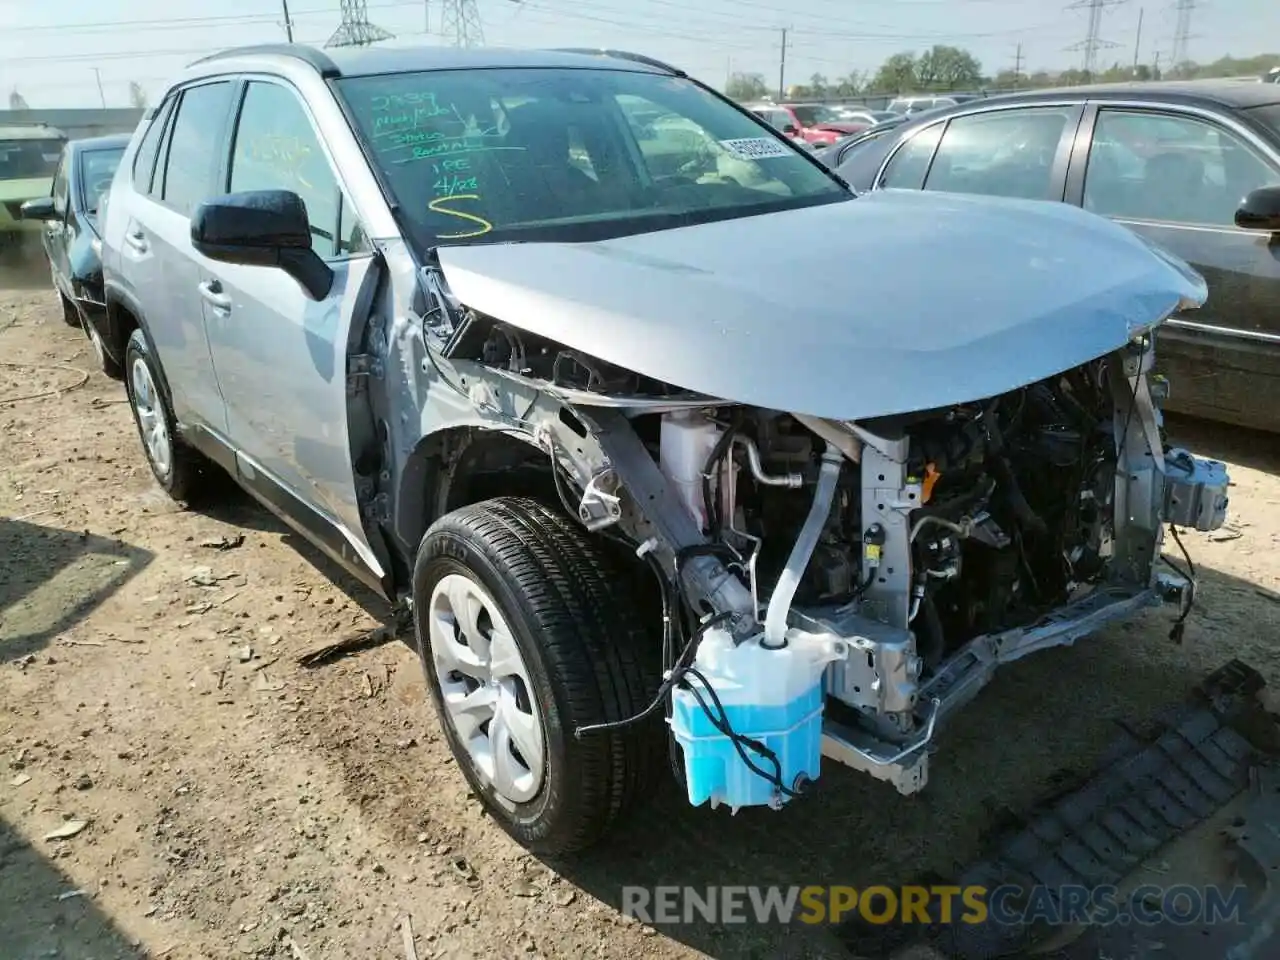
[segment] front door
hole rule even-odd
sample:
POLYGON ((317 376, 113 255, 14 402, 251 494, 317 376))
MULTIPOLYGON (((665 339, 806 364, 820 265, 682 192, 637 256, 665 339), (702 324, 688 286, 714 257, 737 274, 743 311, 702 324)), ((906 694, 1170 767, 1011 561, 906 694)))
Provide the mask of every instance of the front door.
POLYGON ((231 150, 229 188, 232 193, 268 189, 290 189, 305 201, 315 251, 334 271, 333 287, 325 300, 313 301, 293 278, 276 268, 206 262, 198 283, 214 364, 226 401, 229 438, 242 455, 241 470, 252 483, 261 471, 290 501, 280 504, 285 510, 309 509, 336 528, 366 561, 371 555, 360 520, 347 428, 346 367, 348 333, 361 286, 371 266, 371 250, 299 95, 283 83, 264 80, 247 83, 231 150))
POLYGON ((1170 321, 1161 330, 1159 356, 1172 385, 1168 409, 1265 429, 1280 429, 1280 245, 1266 232, 1236 228, 1233 218, 1241 198, 1258 187, 1280 183, 1280 162, 1230 126, 1205 117, 1168 110, 1099 107, 1094 125, 1079 202, 1088 210, 1111 217, 1191 264, 1206 278, 1209 294, 1205 307, 1170 321))

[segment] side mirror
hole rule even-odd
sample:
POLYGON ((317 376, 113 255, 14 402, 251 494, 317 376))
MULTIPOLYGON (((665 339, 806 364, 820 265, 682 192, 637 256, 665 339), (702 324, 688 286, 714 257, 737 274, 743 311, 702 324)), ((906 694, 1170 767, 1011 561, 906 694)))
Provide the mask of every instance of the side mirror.
POLYGON ((46 221, 61 219, 55 208, 53 197, 41 197, 23 202, 20 208, 20 216, 23 220, 46 221))
POLYGON ((194 249, 215 261, 252 266, 278 267, 298 281, 312 299, 321 301, 332 288, 333 271, 313 250, 309 221, 304 202, 295 192, 281 190, 263 190, 229 194, 209 200, 197 207, 191 222, 191 238, 194 249))
POLYGON ((1235 213, 1235 224, 1240 228, 1263 230, 1280 233, 1280 184, 1255 189, 1246 196, 1235 213))
POLYGON ((790 123, 788 123, 783 126, 782 131, 786 136, 797 136, 800 132, 798 127, 790 123))

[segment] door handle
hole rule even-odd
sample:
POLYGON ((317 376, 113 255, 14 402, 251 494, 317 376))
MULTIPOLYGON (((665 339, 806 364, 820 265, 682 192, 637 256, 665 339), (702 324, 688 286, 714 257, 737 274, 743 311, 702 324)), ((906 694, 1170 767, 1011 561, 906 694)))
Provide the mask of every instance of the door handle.
POLYGON ((142 230, 133 230, 126 234, 125 240, 128 245, 138 253, 144 253, 148 251, 148 246, 145 235, 142 230))
POLYGON ((201 282, 198 286, 202 298, 216 310, 226 313, 230 312, 232 304, 231 298, 222 292, 222 286, 217 279, 201 282))

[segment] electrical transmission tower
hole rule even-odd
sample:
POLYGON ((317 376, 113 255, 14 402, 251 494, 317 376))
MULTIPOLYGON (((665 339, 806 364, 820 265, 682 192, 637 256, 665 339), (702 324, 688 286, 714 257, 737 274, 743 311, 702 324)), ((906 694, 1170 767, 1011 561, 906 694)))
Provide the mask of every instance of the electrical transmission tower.
POLYGON ((482 25, 476 0, 443 0, 441 34, 447 40, 451 40, 454 46, 465 47, 481 46, 484 42, 482 25))
POLYGON ((1191 37, 1191 14, 1196 5, 1195 0, 1176 0, 1175 7, 1176 15, 1176 23, 1171 54, 1171 67, 1175 70, 1180 69, 1188 60, 1188 44, 1191 37))
POLYGON ((341 12, 341 23, 326 43, 325 47, 363 46, 394 38, 393 34, 369 22, 366 6, 366 0, 340 0, 341 12))
POLYGON ((1105 8, 1125 2, 1125 0, 1078 0, 1066 9, 1088 9, 1088 25, 1085 39, 1066 48, 1071 51, 1081 51, 1083 56, 1082 70, 1091 78, 1095 74, 1097 65, 1097 55, 1100 50, 1116 47, 1120 44, 1101 38, 1102 13, 1105 8))

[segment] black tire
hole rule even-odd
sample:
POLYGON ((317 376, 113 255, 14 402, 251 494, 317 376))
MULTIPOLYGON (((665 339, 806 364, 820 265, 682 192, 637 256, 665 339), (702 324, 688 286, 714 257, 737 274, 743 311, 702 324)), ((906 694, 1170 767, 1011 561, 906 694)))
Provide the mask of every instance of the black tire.
POLYGON ((576 727, 631 718, 650 704, 660 684, 660 643, 657 612, 645 608, 635 581, 648 573, 624 569, 577 524, 542 503, 526 498, 498 498, 463 507, 441 518, 426 533, 416 557, 412 581, 415 631, 430 693, 453 754, 488 812, 523 846, 545 856, 572 852, 593 845, 645 792, 652 789, 664 767, 665 739, 660 710, 643 723, 574 738, 576 727), (462 573, 487 591, 510 628, 530 678, 543 733, 545 763, 540 791, 530 801, 518 804, 500 796, 472 762, 447 713, 429 637, 429 603, 434 587, 449 573, 462 573))
POLYGON ((126 347, 124 368, 126 390, 144 454, 156 480, 169 496, 179 502, 190 503, 202 500, 217 485, 216 466, 183 441, 176 428, 176 424, 157 364, 145 335, 139 327, 132 331, 126 347), (135 364, 144 364, 154 390, 155 412, 163 421, 169 440, 170 454, 168 466, 164 467, 157 463, 148 444, 136 394, 135 364))

